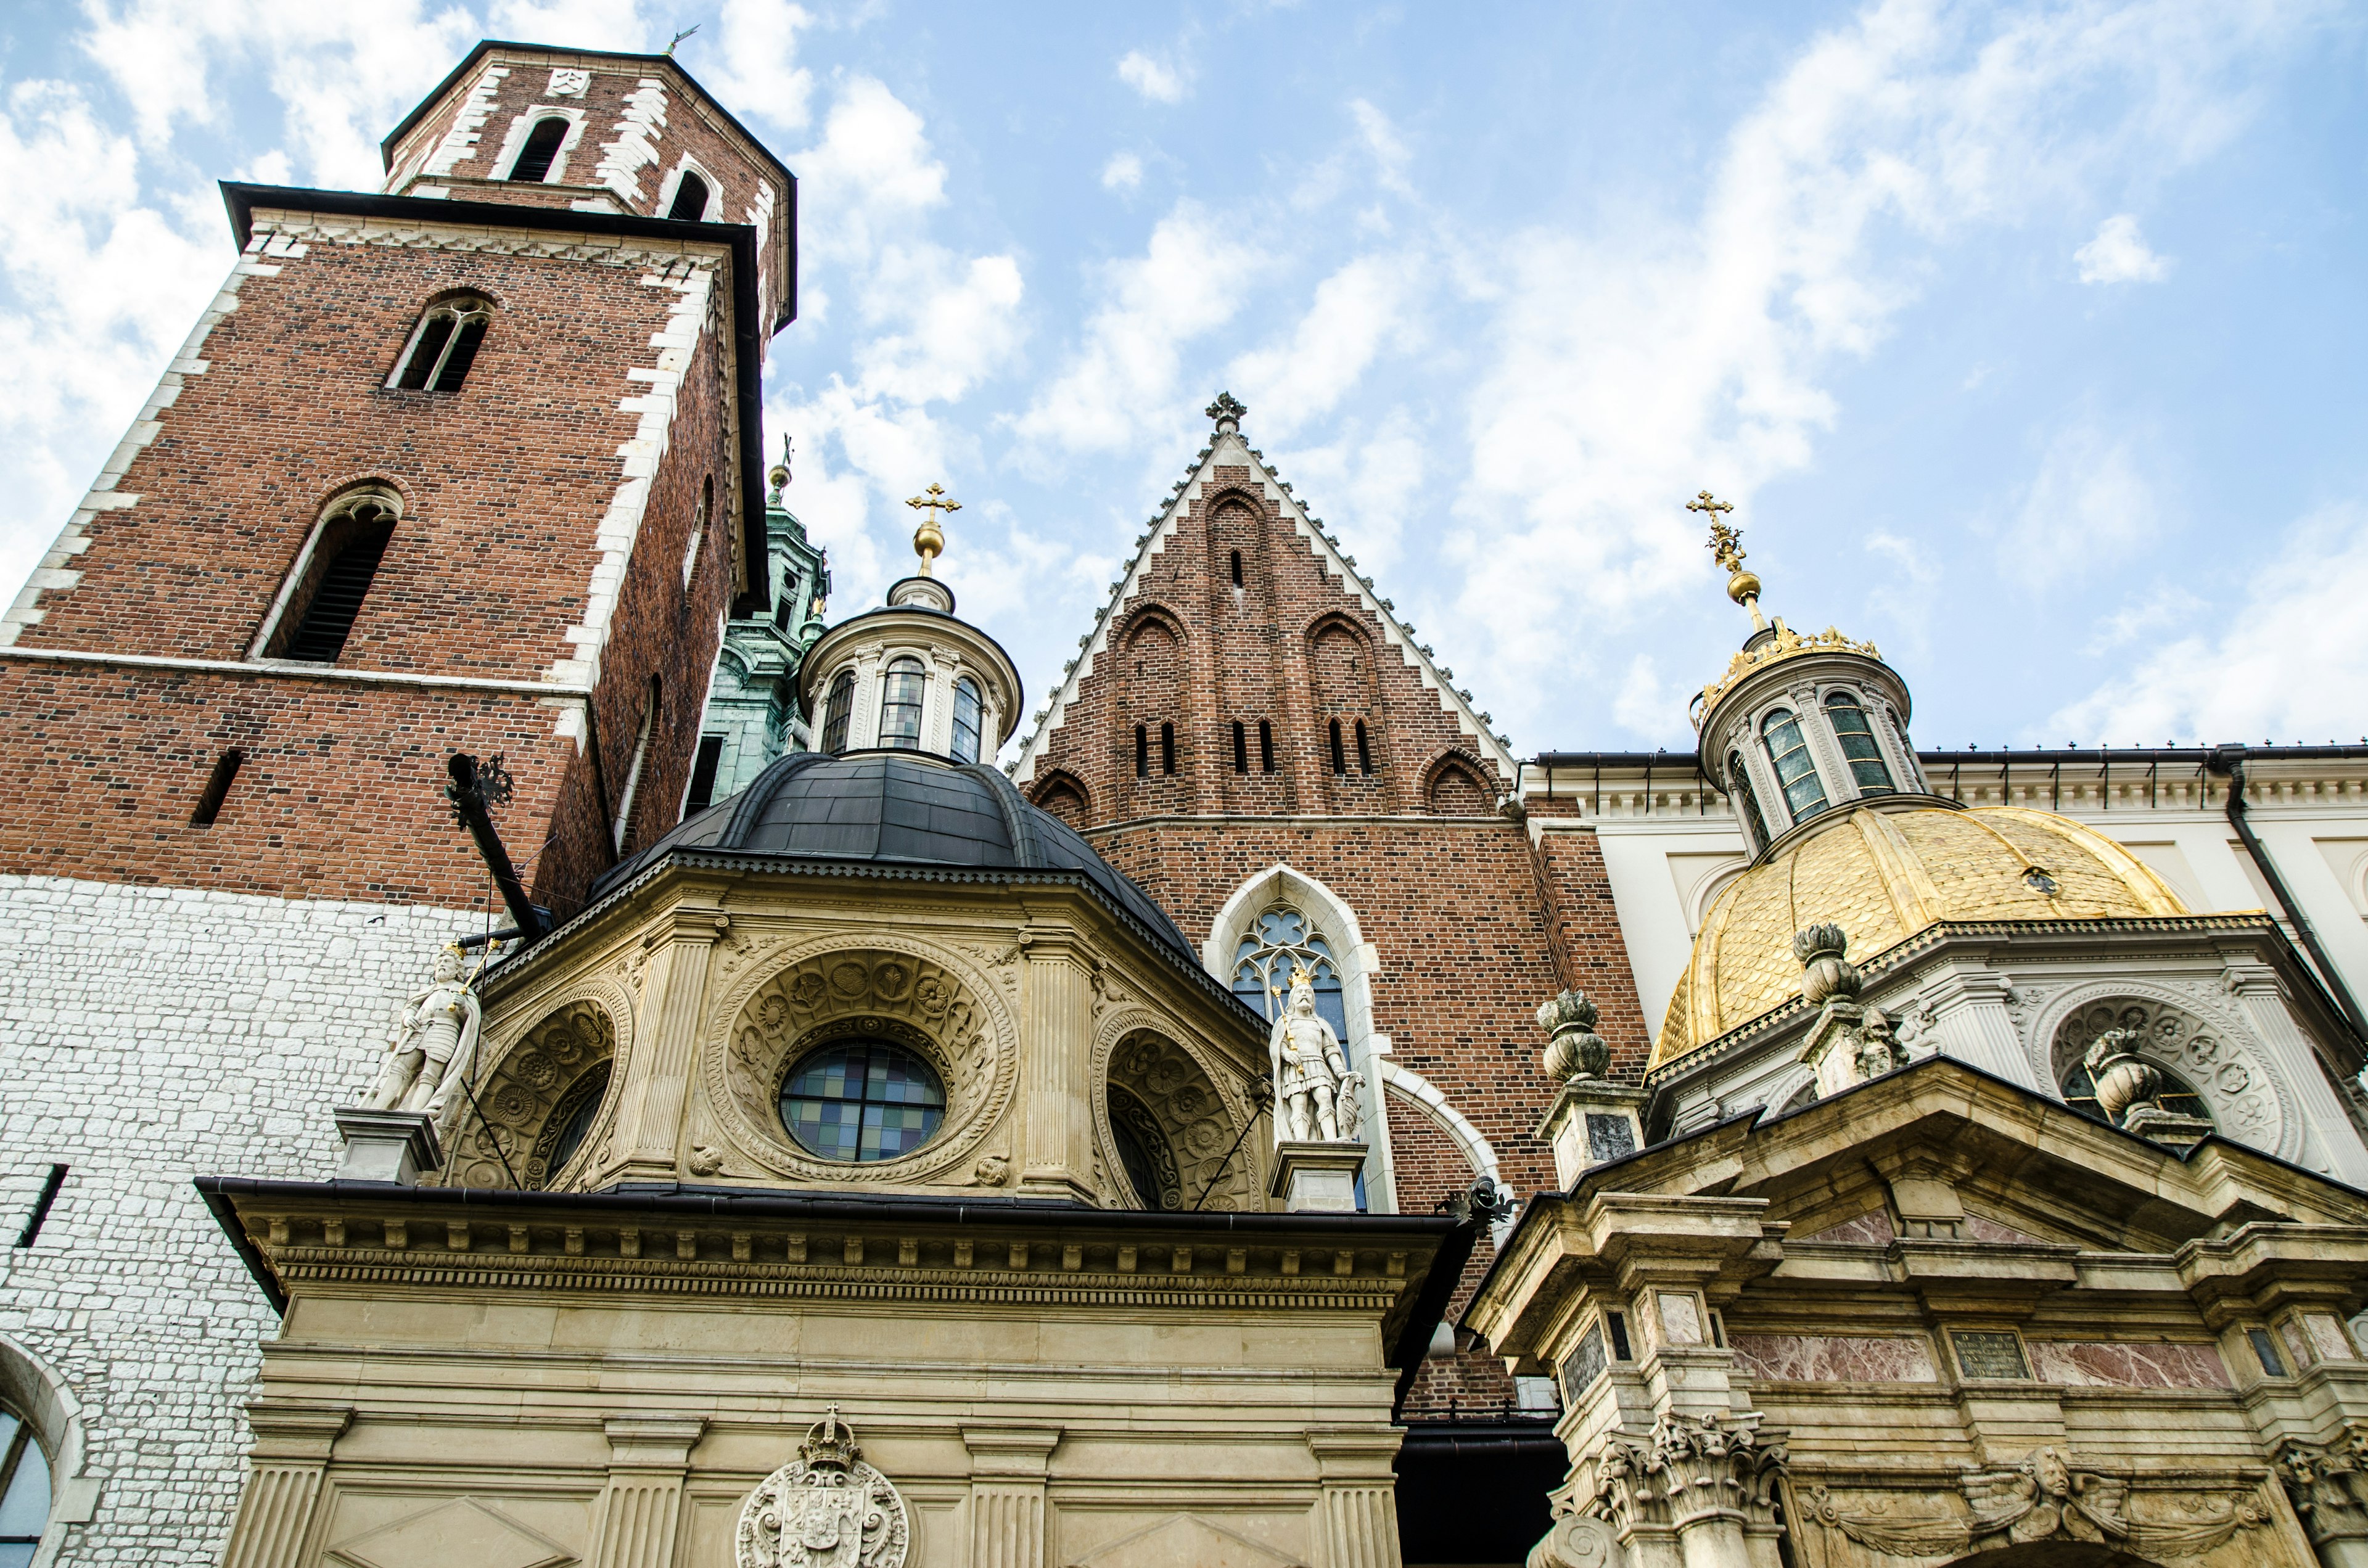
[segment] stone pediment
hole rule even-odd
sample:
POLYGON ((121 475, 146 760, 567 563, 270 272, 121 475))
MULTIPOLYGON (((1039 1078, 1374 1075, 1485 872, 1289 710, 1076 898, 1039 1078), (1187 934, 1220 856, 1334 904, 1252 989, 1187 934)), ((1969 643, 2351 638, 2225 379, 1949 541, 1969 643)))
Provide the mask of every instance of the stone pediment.
POLYGON ((468 1563, 479 1568, 564 1568, 581 1560, 576 1555, 474 1496, 461 1496, 380 1527, 329 1550, 328 1560, 346 1568, 406 1568, 428 1562, 468 1563))
POLYGON ((1067 1561, 1067 1568, 1306 1568, 1303 1562, 1201 1517, 1179 1513, 1067 1561))

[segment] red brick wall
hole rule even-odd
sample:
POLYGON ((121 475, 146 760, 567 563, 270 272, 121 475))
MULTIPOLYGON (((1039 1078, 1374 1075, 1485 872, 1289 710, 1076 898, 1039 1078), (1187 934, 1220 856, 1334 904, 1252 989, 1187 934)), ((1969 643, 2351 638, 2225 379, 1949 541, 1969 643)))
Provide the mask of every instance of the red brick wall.
MULTIPOLYGON (((320 243, 244 283, 237 304, 197 351, 211 368, 190 378, 117 487, 139 503, 92 518, 75 586, 44 592, 20 647, 243 661, 325 502, 356 481, 378 481, 402 493, 404 511, 337 666, 533 682, 581 651, 567 632, 586 619, 602 520, 624 480, 617 451, 640 424, 620 403, 649 392, 627 372, 656 363, 651 340, 682 296, 643 282, 643 269, 556 258, 320 243), (449 394, 390 392, 383 384, 426 300, 464 286, 490 296, 498 313, 462 389, 449 394)), ((563 711, 526 697, 327 682, 302 673, 226 676, 0 660, 0 777, 17 781, 21 806, 0 831, 0 869, 311 896, 472 903, 485 878, 439 802, 446 752, 503 753, 519 792, 496 819, 539 899, 570 914, 609 858, 593 767, 553 732, 563 711), (234 744, 250 755, 218 823, 193 830, 189 812, 220 749, 234 744)), ((623 788, 654 673, 663 698, 636 801, 635 836, 643 843, 675 821, 733 577, 729 278, 721 269, 609 627, 594 702, 609 811, 623 788), (681 568, 703 487, 714 496, 689 591, 681 568)))
POLYGON ((768 327, 779 312, 791 219, 790 194, 780 174, 721 113, 688 73, 670 61, 606 59, 566 52, 504 49, 492 51, 451 85, 395 149, 392 176, 399 178, 430 154, 450 127, 490 65, 507 66, 474 146, 444 176, 430 176, 467 199, 569 205, 589 191, 608 189, 598 175, 605 146, 617 140, 630 107, 627 101, 648 79, 661 82, 666 95, 662 123, 650 138, 655 158, 636 170, 632 209, 646 216, 665 216, 656 207, 666 178, 686 153, 704 169, 720 196, 716 222, 746 223, 762 183, 774 187, 773 220, 760 242, 769 298, 765 302, 768 327), (582 109, 583 128, 567 158, 564 180, 542 186, 475 184, 493 178, 514 120, 535 108, 582 109), (554 64, 588 69, 590 84, 579 97, 552 97, 546 93, 554 64))
MULTIPOLYGON (((1393 1092, 1388 1104, 1397 1187, 1402 1210, 1416 1213, 1435 1212, 1443 1200, 1466 1192, 1479 1174, 1458 1146, 1417 1102, 1393 1092)), ((1475 1346, 1474 1336, 1459 1333, 1460 1350, 1453 1357, 1425 1360, 1418 1370, 1402 1412, 1409 1419, 1438 1418, 1452 1413, 1467 1416, 1504 1411, 1515 1398, 1515 1385, 1500 1361, 1475 1346)), ((1444 1316, 1451 1326, 1460 1318, 1494 1258, 1493 1241, 1485 1228, 1444 1316)))

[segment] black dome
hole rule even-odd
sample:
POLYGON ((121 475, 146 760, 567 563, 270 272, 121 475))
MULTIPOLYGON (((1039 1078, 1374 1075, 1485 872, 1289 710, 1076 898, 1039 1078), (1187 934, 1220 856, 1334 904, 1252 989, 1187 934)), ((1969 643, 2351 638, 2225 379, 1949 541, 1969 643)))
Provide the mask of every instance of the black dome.
POLYGON ((593 897, 601 897, 674 853, 707 851, 902 867, 1068 873, 1086 881, 1198 971, 1201 956, 1165 911, 1130 880, 1111 867, 1070 826, 1027 801, 996 768, 982 765, 951 766, 896 751, 869 751, 848 756, 793 752, 769 766, 747 789, 685 820, 655 844, 606 872, 593 884, 593 897))

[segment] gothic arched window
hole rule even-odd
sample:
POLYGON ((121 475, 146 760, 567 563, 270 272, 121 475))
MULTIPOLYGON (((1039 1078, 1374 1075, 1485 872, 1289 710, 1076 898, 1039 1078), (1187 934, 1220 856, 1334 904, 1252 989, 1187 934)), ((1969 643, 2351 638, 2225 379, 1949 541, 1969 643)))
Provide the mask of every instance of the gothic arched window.
POLYGON ((1828 803, 1797 718, 1789 710, 1778 709, 1768 715, 1761 726, 1764 744, 1774 767, 1793 821, 1799 824, 1827 810, 1828 803))
POLYGON ((970 764, 979 761, 983 714, 983 703, 979 687, 970 676, 957 678, 953 688, 952 741, 951 756, 957 763, 970 764))
POLYGON ((846 750, 855 687, 855 676, 853 670, 844 670, 834 679, 826 699, 821 747, 825 754, 837 755, 846 750))
POLYGON ((1304 968, 1310 973, 1317 1013, 1331 1026, 1345 1048, 1349 1037, 1345 1010, 1342 979, 1330 942, 1300 909, 1285 904, 1275 904, 1256 917, 1236 945, 1230 983, 1235 994, 1269 1021, 1278 1017, 1288 999, 1293 970, 1304 968))
POLYGON ((461 390, 491 322, 492 305, 486 301, 474 295, 460 295, 435 301, 423 312, 386 385, 396 390, 451 392, 461 390))
POLYGON ((1741 809, 1740 812, 1747 826, 1752 850, 1756 853, 1765 848, 1770 841, 1770 835, 1756 799, 1741 752, 1730 752, 1727 763, 1729 785, 1741 809))
POLYGON ((390 491, 371 488, 348 492, 328 506, 316 530, 276 631, 265 650, 267 656, 324 664, 336 664, 351 632, 401 515, 401 500, 390 491))
POLYGON ((666 216, 672 221, 703 222, 709 202, 710 188, 705 180, 695 172, 685 170, 679 178, 672 202, 666 216))
POLYGON ((507 177, 512 182, 541 183, 546 180, 561 146, 571 128, 571 121, 564 116, 553 115, 542 119, 534 125, 507 177))
POLYGON ((1826 696, 1825 705, 1861 795, 1895 792, 1895 785, 1866 714, 1856 697, 1846 689, 1838 689, 1826 696))
POLYGON ((886 748, 918 749, 920 745, 922 709, 926 677, 921 660, 906 654, 891 662, 884 675, 879 744, 886 748))

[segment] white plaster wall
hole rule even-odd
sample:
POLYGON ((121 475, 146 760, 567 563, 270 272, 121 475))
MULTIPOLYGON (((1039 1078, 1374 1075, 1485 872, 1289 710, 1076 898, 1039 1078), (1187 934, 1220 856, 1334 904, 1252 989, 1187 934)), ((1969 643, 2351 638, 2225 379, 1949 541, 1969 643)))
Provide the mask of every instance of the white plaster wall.
POLYGON ((483 912, 283 899, 0 876, 0 1326, 61 1371, 84 1406, 92 1475, 102 1481, 96 1518, 72 1530, 61 1561, 77 1564, 212 1565, 235 1508, 247 1435, 241 1411, 258 1362, 256 1341, 276 1330, 272 1312, 190 1184, 198 1174, 324 1178, 334 1168, 333 1106, 359 1097, 401 998, 422 983, 439 944, 484 924, 483 912), (71 1172, 32 1249, 12 1247, 53 1161, 71 1172))

